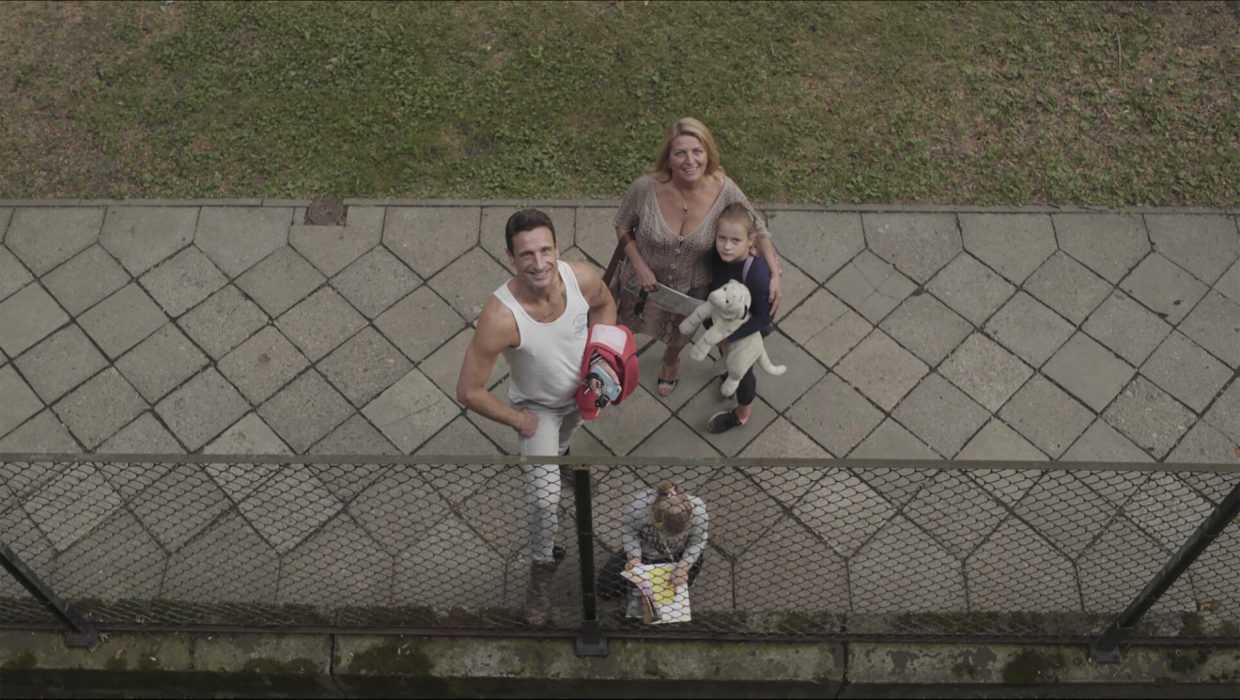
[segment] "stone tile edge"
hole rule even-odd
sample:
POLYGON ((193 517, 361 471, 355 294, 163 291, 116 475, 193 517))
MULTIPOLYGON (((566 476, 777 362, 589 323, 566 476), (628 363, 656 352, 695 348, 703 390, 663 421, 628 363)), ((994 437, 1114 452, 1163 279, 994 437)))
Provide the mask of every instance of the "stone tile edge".
POLYGON ((242 206, 246 207, 267 206, 308 206, 308 202, 303 204, 298 200, 264 200, 259 197, 249 199, 76 199, 0 199, 0 207, 89 207, 112 206, 153 207, 242 206))
POLYGON ((1235 684, 1240 678, 1240 647, 1225 642, 1215 646, 1191 648, 1171 644, 1127 647, 1122 664, 1093 664, 1085 644, 798 642, 739 642, 610 638, 608 657, 576 657, 571 639, 421 637, 390 635, 172 632, 112 633, 94 649, 66 648, 61 632, 0 630, 0 666, 8 673, 26 671, 83 670, 123 672, 129 665, 109 663, 124 656, 150 661, 136 670, 230 673, 258 671, 275 676, 333 676, 337 682, 350 679, 417 676, 443 680, 499 678, 574 681, 631 681, 653 677, 666 681, 729 681, 845 683, 876 687, 1021 686, 1053 687, 1059 684, 1175 684, 1181 687, 1205 684, 1235 684))
MULTIPOLYGON (((834 205, 754 202, 757 208, 766 212, 800 211, 850 213, 933 213, 1024 214, 1100 213, 1212 215, 1240 216, 1240 208, 1216 209, 1201 207, 1144 207, 1058 206, 1037 205, 1023 206, 992 206, 937 204, 838 204, 834 205)), ((0 199, 0 207, 88 207, 109 206, 160 207, 197 206, 272 207, 309 207, 310 200, 288 199, 239 198, 235 199, 0 199)), ((556 199, 380 199, 346 198, 341 201, 347 206, 429 207, 509 207, 522 206, 556 208, 615 208, 619 199, 560 200, 556 199)))

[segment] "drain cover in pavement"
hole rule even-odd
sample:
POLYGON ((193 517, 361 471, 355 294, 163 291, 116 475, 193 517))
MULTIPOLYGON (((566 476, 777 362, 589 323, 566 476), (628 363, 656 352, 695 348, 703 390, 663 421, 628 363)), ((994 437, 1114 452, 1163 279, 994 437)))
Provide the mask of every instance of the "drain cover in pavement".
POLYGON ((338 223, 344 214, 344 208, 341 200, 325 196, 314 199, 309 206, 306 213, 306 223, 316 225, 332 225, 338 223))

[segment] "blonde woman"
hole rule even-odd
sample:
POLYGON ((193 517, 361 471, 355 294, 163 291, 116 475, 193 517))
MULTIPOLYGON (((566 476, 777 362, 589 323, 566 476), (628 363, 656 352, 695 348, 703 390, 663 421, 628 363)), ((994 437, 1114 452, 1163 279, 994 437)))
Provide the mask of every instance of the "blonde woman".
POLYGON ((686 493, 678 483, 668 481, 651 490, 645 491, 636 496, 622 516, 621 523, 622 549, 610 558, 599 574, 597 592, 600 599, 609 600, 618 598, 634 585, 621 577, 620 572, 641 564, 676 563, 670 582, 674 585, 693 584, 702 566, 702 556, 708 539, 709 521, 705 503, 698 497, 686 493))
MULTIPOLYGON (((665 133, 653 166, 628 188, 613 222, 619 242, 625 241, 626 262, 612 287, 619 307, 618 322, 635 331, 660 339, 666 346, 656 392, 665 397, 675 389, 679 376, 679 355, 689 340, 677 328, 683 316, 642 304, 641 291, 654 291, 660 283, 697 298, 704 298, 711 281, 709 255, 714 246, 717 219, 727 205, 740 202, 754 217, 758 234, 757 250, 772 270, 779 269, 775 251, 765 225, 736 184, 724 172, 714 138, 705 125, 690 116, 674 122, 665 133)), ((779 278, 773 279, 769 291, 772 317, 777 310, 783 293, 779 278)))

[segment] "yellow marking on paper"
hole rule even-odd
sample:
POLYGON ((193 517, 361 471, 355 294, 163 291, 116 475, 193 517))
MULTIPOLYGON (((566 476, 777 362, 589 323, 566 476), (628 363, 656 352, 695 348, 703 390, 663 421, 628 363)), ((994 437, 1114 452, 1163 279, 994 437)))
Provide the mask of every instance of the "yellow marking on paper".
POLYGON ((675 591, 670 582, 670 578, 672 570, 672 567, 659 567, 648 570, 648 575, 655 597, 656 602, 661 606, 670 604, 675 601, 675 591))

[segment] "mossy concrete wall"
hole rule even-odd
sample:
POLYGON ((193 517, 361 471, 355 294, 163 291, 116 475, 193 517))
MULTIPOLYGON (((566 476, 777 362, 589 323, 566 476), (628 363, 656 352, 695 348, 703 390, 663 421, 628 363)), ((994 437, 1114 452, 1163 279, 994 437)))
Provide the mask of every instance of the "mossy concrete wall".
POLYGON ((1170 689, 1201 696, 1240 697, 1240 648, 1126 648, 1120 664, 1093 664, 1083 646, 1019 646, 1013 645, 726 642, 610 639, 607 657, 577 657, 571 639, 427 638, 397 636, 167 633, 110 635, 92 650, 67 648, 60 633, 0 630, 0 695, 283 695, 332 697, 386 695, 510 695, 609 696, 656 692, 661 696, 678 687, 700 695, 838 697, 880 694, 981 695, 1020 688, 1020 695, 1106 693, 1161 695, 1170 689))

